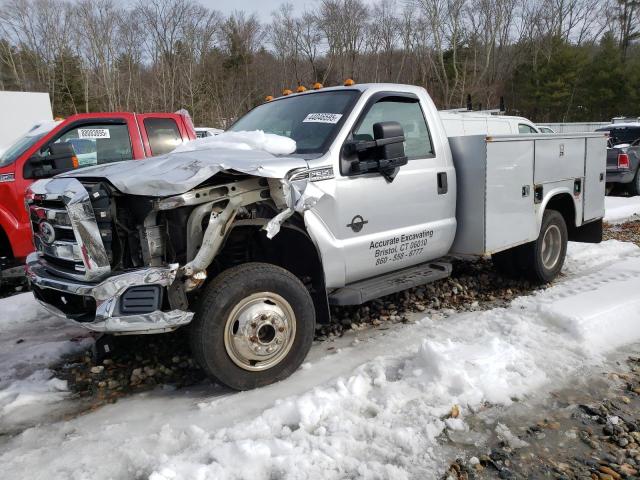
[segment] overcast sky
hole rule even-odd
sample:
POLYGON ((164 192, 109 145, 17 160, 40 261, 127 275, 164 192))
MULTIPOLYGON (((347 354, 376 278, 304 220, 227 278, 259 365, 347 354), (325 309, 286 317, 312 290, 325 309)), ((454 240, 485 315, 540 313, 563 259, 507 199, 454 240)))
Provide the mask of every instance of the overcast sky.
MULTIPOLYGON (((194 0, 210 8, 220 11, 225 14, 229 14, 235 10, 243 10, 249 13, 254 12, 258 14, 263 22, 271 20, 271 12, 279 8, 282 3, 289 3, 294 5, 294 12, 301 13, 307 10, 309 11, 317 9, 320 4, 320 0, 194 0)), ((364 4, 372 4, 376 0, 364 0, 364 4)), ((397 5, 404 4, 403 0, 396 0, 397 5)))
MULTIPOLYGON (((230 13, 235 10, 243 10, 249 13, 255 12, 260 16, 263 21, 271 19, 271 12, 279 7, 285 1, 281 0, 195 0, 208 7, 222 12, 226 14, 230 13)), ((320 1, 304 0, 297 0, 289 2, 295 5, 294 12, 302 12, 306 9, 311 10, 314 5, 318 5, 320 1)))

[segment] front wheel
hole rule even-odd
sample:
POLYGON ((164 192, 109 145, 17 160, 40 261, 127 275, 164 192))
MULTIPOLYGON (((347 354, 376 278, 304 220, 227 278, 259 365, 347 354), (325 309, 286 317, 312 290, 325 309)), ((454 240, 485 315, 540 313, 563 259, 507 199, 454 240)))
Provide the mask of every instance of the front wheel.
POLYGON ((207 286, 190 328, 191 347, 195 358, 209 376, 236 390, 246 390, 270 384, 288 377, 301 365, 311 346, 315 330, 315 312, 311 296, 301 281, 288 271, 278 266, 262 263, 248 263, 224 271, 207 286))
POLYGON ((558 211, 552 210, 546 210, 544 213, 540 233, 537 240, 523 247, 522 258, 523 262, 530 277, 535 281, 543 283, 551 282, 560 272, 564 263, 567 248, 568 236, 567 227, 564 218, 558 211))

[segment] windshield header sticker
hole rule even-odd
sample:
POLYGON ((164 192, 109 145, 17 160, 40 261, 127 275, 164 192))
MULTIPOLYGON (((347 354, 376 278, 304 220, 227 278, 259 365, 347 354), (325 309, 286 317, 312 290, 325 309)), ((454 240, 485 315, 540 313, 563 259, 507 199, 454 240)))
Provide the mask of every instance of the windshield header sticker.
POLYGON ((336 124, 341 118, 343 114, 331 113, 309 113, 303 121, 303 123, 313 122, 314 123, 321 123, 336 124))
POLYGON ((78 129, 78 138, 83 139, 93 139, 110 138, 110 133, 109 129, 105 128, 87 128, 83 129, 78 129))

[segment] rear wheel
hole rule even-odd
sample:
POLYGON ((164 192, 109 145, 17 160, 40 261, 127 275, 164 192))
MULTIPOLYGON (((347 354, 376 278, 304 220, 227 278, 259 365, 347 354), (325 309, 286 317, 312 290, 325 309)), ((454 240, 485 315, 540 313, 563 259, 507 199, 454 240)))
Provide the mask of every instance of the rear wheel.
POLYGON ((560 272, 564 263, 567 248, 568 236, 567 227, 563 216, 558 212, 554 210, 545 210, 543 217, 542 224, 539 236, 537 240, 524 246, 521 258, 528 274, 535 281, 543 283, 547 283, 553 280, 560 272))
POLYGON ((270 384, 288 377, 300 366, 310 349, 315 329, 315 312, 311 296, 303 284, 290 272, 275 265, 260 263, 249 263, 226 270, 208 285, 190 328, 190 337, 193 354, 206 373, 228 386, 238 390, 246 390, 270 384))

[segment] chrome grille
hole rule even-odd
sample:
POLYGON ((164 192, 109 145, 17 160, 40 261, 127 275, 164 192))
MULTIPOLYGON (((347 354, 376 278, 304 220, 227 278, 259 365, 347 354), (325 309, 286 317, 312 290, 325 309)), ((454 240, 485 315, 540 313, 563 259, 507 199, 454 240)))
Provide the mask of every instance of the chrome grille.
POLYGON ((80 182, 73 178, 59 178, 50 180, 42 180, 32 184, 27 193, 27 203, 33 232, 34 244, 43 262, 48 269, 59 275, 80 280, 95 281, 103 278, 110 273, 109 259, 103 243, 88 192, 80 182))
POLYGON ((74 272, 84 272, 85 270, 79 246, 75 239, 72 226, 64 204, 60 201, 50 201, 43 205, 39 205, 36 201, 29 206, 30 220, 33 233, 34 245, 37 251, 41 252, 45 257, 54 261, 61 260, 67 263, 66 267, 74 272))

